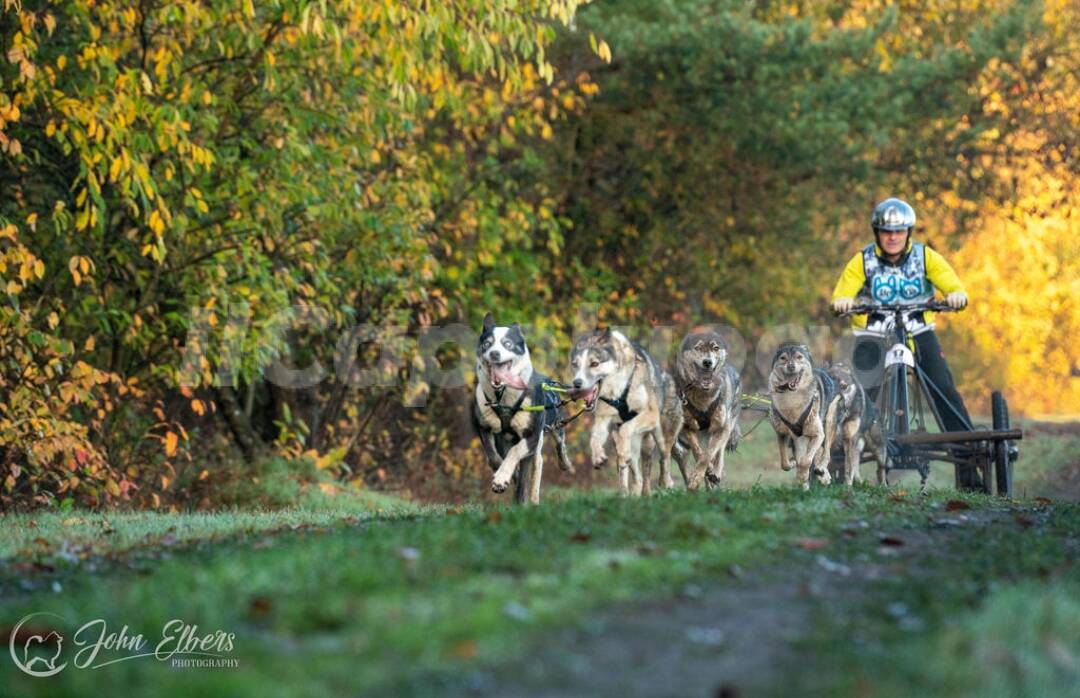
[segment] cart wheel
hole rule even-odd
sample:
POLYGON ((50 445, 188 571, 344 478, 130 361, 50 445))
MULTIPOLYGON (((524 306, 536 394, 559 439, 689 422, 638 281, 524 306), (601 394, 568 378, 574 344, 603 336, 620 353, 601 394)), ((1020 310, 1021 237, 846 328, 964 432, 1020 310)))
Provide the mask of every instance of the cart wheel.
MULTIPOLYGON (((1010 455, 1010 441, 999 441, 994 443, 994 467, 998 496, 1013 497, 1013 464, 1010 455)), ((1007 403, 1000 391, 993 391, 992 396, 992 417, 994 430, 1009 429, 1009 420, 1007 403)))

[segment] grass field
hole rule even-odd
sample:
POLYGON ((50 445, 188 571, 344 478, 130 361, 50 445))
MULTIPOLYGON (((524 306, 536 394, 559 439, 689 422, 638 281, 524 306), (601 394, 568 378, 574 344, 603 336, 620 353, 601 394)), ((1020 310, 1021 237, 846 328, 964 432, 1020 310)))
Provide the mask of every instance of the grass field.
MULTIPOLYGON (((152 650, 170 619, 198 625, 198 633, 233 633, 234 668, 178 668, 149 656, 91 669, 72 665, 48 680, 25 676, 6 658, 0 661, 0 695, 38 696, 131 695, 551 695, 550 674, 515 670, 522 662, 550 667, 602 664, 596 647, 573 650, 551 640, 600 616, 631 617, 651 613, 663 632, 686 635, 675 619, 687 616, 687 603, 721 603, 750 587, 766 598, 762 608, 745 607, 737 633, 751 641, 749 651, 734 641, 711 649, 719 660, 752 665, 753 654, 778 652, 774 668, 752 694, 856 696, 1074 696, 1080 676, 1080 505, 1059 501, 1005 501, 936 488, 921 496, 912 488, 817 488, 806 494, 788 486, 790 474, 750 465, 771 455, 771 434, 765 424, 730 461, 728 488, 710 492, 669 492, 643 500, 622 499, 609 492, 561 490, 536 509, 501 506, 423 507, 375 495, 334 499, 334 507, 258 513, 93 515, 80 512, 4 518, 0 557, 0 638, 24 643, 28 628, 12 629, 27 614, 45 612, 29 628, 70 632, 75 626, 102 618, 110 632, 144 635, 152 650), (798 618, 792 637, 777 641, 760 615, 798 618)), ((589 694, 647 695, 631 664, 591 678, 589 694)), ((1025 443, 1025 460, 1075 458, 1075 435, 1049 432, 1025 443)), ((628 631, 624 637, 600 637, 645 651, 662 641, 628 631)), ((97 662, 125 657, 123 650, 101 649, 97 662)), ((1057 471, 1042 463, 1032 475, 1057 471)), ((72 655, 79 641, 66 634, 72 655)))

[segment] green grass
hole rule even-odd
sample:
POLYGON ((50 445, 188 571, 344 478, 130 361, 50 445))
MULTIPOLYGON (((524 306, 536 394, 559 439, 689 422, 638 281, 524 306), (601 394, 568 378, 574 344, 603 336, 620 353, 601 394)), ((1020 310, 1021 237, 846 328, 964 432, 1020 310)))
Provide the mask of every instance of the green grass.
MULTIPOLYGON (((993 698, 1014 696, 1073 697, 1080 688, 1080 567, 1075 563, 1080 554, 1080 506, 1073 505, 1015 510, 994 524, 979 524, 968 535, 950 537, 904 572, 875 582, 869 592, 824 604, 816 623, 818 630, 809 644, 826 642, 837 651, 828 653, 808 690, 814 694, 901 698, 907 696, 993 698)), ((851 562, 867 556, 864 546, 852 545, 845 556, 851 562)))
POLYGON ((62 565, 97 555, 109 555, 134 549, 183 544, 196 541, 219 540, 243 535, 290 529, 301 526, 328 526, 338 523, 367 519, 372 517, 416 514, 426 509, 419 505, 386 495, 369 491, 343 491, 335 496, 321 494, 309 496, 294 508, 270 510, 224 511, 200 513, 52 511, 3 515, 0 520, 4 534, 0 541, 0 563, 15 562, 62 565))
MULTIPOLYGON (((794 476, 771 465, 774 445, 769 425, 762 425, 729 461, 725 490, 695 493, 673 492, 642 500, 626 500, 603 491, 552 490, 541 507, 426 508, 371 493, 306 497, 303 507, 279 511, 185 514, 56 512, 2 517, 0 628, 9 628, 26 614, 47 610, 76 625, 98 618, 155 640, 168 620, 181 619, 206 632, 232 632, 239 669, 172 669, 153 659, 138 659, 95 670, 70 668, 49 680, 32 680, 0 659, 0 694, 73 696, 121 693, 168 695, 437 695, 471 669, 514 659, 534 640, 613 602, 669 596, 688 581, 723 589, 732 567, 814 566, 816 553, 792 545, 797 536, 829 538, 829 557, 854 563, 876 556, 874 536, 851 540, 839 533, 843 523, 864 519, 875 530, 924 531, 950 500, 963 500, 980 516, 995 512, 995 523, 957 531, 941 554, 918 555, 918 563, 839 601, 820 615, 811 644, 831 647, 830 660, 813 671, 819 692, 837 696, 1067 695, 1045 691, 1070 673, 1068 658, 1080 656, 1074 622, 1079 586, 1071 561, 1079 556, 1080 506, 1061 504, 1040 508, 942 489, 898 498, 896 489, 819 487, 805 494, 790 487, 794 476), (921 630, 914 636, 883 609, 899 602, 918 616, 921 630), (1034 597, 1045 603, 1024 614, 1023 599, 1034 597), (1000 659, 989 672, 978 667, 988 655, 1000 659), (756 482, 783 483, 784 487, 747 487, 756 482)), ((1043 435, 1024 444, 1049 471, 1051 461, 1071 458, 1071 437, 1043 435)))
MULTIPOLYGON (((373 521, 348 528, 287 534, 263 541, 266 545, 227 544, 170 556, 137 574, 83 575, 70 579, 60 593, 36 593, 2 604, 3 619, 10 624, 30 612, 49 611, 78 624, 96 617, 154 638, 166 621, 178 617, 203 629, 235 632, 240 669, 172 670, 146 658, 95 670, 70 670, 48 681, 33 681, 0 662, 0 676, 22 695, 82 695, 154 690, 156 694, 298 695, 389 694, 406 689, 423 694, 424 686, 412 682, 515 656, 529 637, 577 618, 596 606, 621 600, 670 594, 676 585, 691 580, 723 580, 730 565, 766 564, 790 556, 794 536, 834 535, 842 523, 859 517, 886 528, 942 509, 943 496, 898 500, 877 489, 817 489, 808 494, 788 488, 758 488, 747 491, 674 493, 645 500, 627 500, 605 494, 575 496, 537 508, 478 509, 405 521, 373 521)), ((966 497, 975 506, 1000 506, 996 500, 966 497)))

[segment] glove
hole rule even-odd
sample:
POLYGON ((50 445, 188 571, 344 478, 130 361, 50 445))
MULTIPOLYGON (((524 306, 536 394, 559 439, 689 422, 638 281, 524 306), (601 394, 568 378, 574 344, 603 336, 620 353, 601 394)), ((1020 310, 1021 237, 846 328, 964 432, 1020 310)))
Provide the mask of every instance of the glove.
POLYGON ((834 311, 838 313, 844 313, 850 311, 854 304, 854 299, 850 297, 841 297, 835 299, 832 304, 834 311))
POLYGON ((956 309, 963 309, 968 303, 968 297, 966 293, 962 292, 955 292, 947 294, 946 301, 951 308, 956 309))

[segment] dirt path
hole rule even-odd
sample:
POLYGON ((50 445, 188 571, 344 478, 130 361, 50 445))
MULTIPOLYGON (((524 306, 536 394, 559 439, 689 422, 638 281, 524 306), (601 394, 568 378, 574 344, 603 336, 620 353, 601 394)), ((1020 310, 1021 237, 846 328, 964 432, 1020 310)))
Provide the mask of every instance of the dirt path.
MULTIPOLYGON (((875 531, 855 525, 847 535, 867 537, 875 551, 850 564, 831 559, 829 546, 810 551, 799 545, 785 567, 736 575, 708 586, 690 586, 665 599, 617 606, 582 621, 577 627, 552 634, 533 645, 530 660, 469 676, 460 694, 472 696, 548 698, 577 698, 583 696, 617 696, 624 698, 667 696, 715 698, 795 695, 807 672, 813 672, 817 652, 808 642, 820 613, 851 613, 879 579, 900 574, 917 578, 923 556, 941 554, 945 540, 984 526, 993 526, 1013 515, 1006 510, 940 514, 926 526, 894 532, 875 531)), ((896 623, 918 626, 920 619, 903 608, 895 608, 896 623)), ((803 544, 813 549, 817 543, 811 540, 803 544)))

